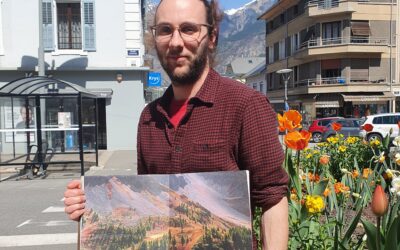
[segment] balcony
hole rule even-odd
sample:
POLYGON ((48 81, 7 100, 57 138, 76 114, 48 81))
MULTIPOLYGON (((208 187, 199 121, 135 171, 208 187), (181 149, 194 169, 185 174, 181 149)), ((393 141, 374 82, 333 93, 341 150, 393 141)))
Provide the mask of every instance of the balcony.
POLYGON ((310 56, 329 54, 352 53, 383 53, 388 52, 388 48, 389 42, 388 38, 380 37, 368 37, 350 36, 345 37, 340 37, 323 39, 319 38, 317 39, 309 40, 301 44, 299 49, 296 50, 294 55, 297 59, 310 56))
POLYGON ((375 75, 371 76, 364 76, 352 70, 350 78, 341 77, 319 78, 306 79, 292 83, 288 83, 288 88, 290 93, 302 94, 317 93, 352 92, 379 91, 381 91, 384 89, 389 89, 389 84, 386 76, 379 76, 375 75))
POLYGON ((357 2, 353 1, 325 0, 310 0, 307 5, 306 8, 306 14, 310 17, 324 17, 330 15, 335 15, 355 12, 357 2))

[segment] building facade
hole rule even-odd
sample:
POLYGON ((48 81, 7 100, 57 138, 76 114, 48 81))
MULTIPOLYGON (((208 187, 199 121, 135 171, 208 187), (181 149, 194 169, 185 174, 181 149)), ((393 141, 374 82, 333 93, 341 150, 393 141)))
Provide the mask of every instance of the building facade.
MULTIPOLYGON (((61 80, 77 84, 99 95, 99 138, 98 142, 100 149, 119 150, 134 150, 136 146, 136 138, 137 126, 140 114, 145 105, 143 88, 146 83, 148 68, 143 67, 143 60, 144 46, 143 42, 144 24, 144 0, 42 0, 42 19, 40 24, 39 16, 40 8, 39 1, 13 0, 0 0, 0 87, 13 80, 27 76, 38 74, 39 56, 38 49, 41 41, 44 53, 45 74, 61 80), (40 40, 40 27, 43 35, 40 40)), ((69 105, 56 103, 53 108, 56 110, 69 105)))
POLYGON ((266 80, 266 73, 265 60, 264 60, 256 66, 246 74, 242 77, 245 79, 245 82, 248 87, 258 91, 265 95, 267 94, 266 92, 267 90, 266 85, 267 87, 266 80))
POLYGON ((266 21, 266 64, 267 94, 277 111, 284 110, 284 95, 285 87, 280 75, 276 73, 278 70, 288 68, 293 70, 287 87, 288 101, 290 107, 301 111, 307 119, 332 116, 361 117, 370 114, 389 112, 395 110, 395 93, 398 86, 398 76, 396 56, 396 29, 397 6, 395 0, 372 0, 366 1, 350 0, 280 0, 263 14, 260 18, 266 21))

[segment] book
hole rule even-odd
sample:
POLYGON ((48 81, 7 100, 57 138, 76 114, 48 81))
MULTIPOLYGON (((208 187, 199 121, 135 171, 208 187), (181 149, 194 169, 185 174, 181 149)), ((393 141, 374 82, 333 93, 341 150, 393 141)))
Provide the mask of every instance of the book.
POLYGON ((84 176, 84 187, 86 198, 86 211, 81 218, 79 249, 226 249, 252 249, 252 231, 248 171, 235 171, 233 172, 211 172, 167 175, 84 176))

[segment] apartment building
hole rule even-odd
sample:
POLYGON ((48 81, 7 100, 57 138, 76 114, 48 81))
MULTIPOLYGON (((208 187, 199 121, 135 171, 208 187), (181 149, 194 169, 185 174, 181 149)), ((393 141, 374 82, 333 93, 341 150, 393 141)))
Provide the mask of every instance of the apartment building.
MULTIPOLYGON (((146 83, 148 68, 143 66, 144 43, 143 43, 145 0, 42 0, 41 6, 39 0, 32 1, 22 0, 0 0, 0 87, 13 80, 31 75, 37 75, 39 57, 38 48, 41 41, 44 50, 45 74, 61 80, 77 84, 98 95, 99 148, 112 150, 125 149, 134 150, 136 146, 136 138, 137 126, 140 114, 145 105, 143 88, 146 83), (39 36, 40 26, 43 31, 43 38, 40 42, 39 36), (39 23, 40 6, 42 14, 42 22, 39 23)), ((56 103, 46 102, 46 108, 55 112, 66 111, 67 107, 73 109, 76 105, 63 99, 63 103, 56 103)), ((0 122, 4 122, 4 109, 0 113, 0 122)), ((14 106, 23 101, 14 97, 14 106)), ((42 114, 44 120, 51 116, 42 114)), ((11 101, 3 99, 1 101, 8 103, 11 101)), ((8 106, 3 103, 3 107, 8 106)))
POLYGON ((396 57, 398 53, 396 46, 396 23, 397 9, 396 0, 280 0, 258 18, 266 21, 266 67, 267 95, 277 111, 284 110, 284 99, 285 85, 280 75, 275 72, 287 68, 293 70, 287 86, 288 101, 290 108, 297 109, 303 113, 307 119, 332 116, 359 117, 370 114, 387 112, 395 110, 395 100, 399 82, 396 57))

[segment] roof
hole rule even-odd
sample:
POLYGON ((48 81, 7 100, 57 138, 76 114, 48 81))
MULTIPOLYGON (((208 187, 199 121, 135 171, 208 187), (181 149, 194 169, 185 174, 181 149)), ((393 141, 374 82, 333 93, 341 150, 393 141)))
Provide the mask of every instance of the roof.
POLYGON ((263 57, 241 57, 235 59, 229 64, 232 68, 233 74, 237 76, 242 76, 248 73, 261 63, 264 62, 265 65, 265 58, 263 57))
POLYGON ((245 78, 246 78, 257 75, 261 73, 266 70, 266 60, 264 57, 263 60, 256 66, 246 74, 242 77, 245 78))
POLYGON ((0 88, 0 96, 11 96, 15 95, 22 96, 28 96, 56 94, 70 94, 74 95, 82 94, 85 96, 95 98, 98 96, 87 89, 79 85, 67 82, 52 78, 41 76, 35 76, 33 77, 27 77, 18 79, 10 82, 0 88))

